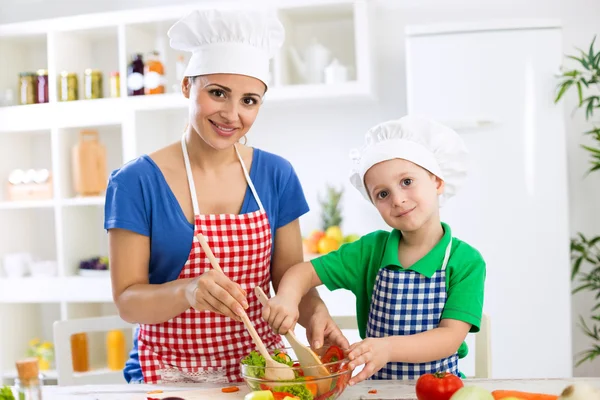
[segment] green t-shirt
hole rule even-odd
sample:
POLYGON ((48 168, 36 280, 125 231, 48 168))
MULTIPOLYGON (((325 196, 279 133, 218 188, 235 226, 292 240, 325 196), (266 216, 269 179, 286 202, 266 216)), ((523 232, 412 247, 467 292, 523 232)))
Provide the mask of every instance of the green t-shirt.
MULTIPOLYGON (((401 234, 398 230, 386 231, 381 230, 366 235, 357 241, 342 245, 339 249, 311 261, 320 279, 329 290, 344 289, 352 291, 356 297, 356 308, 359 331, 361 338, 365 338, 370 306, 377 275, 380 269, 385 267, 395 270, 404 270, 399 261, 398 250, 401 234)), ((459 320, 471 324, 471 332, 479 332, 483 305, 486 270, 485 263, 479 251, 456 238, 452 238, 451 252, 446 269, 446 282, 447 298, 441 318, 459 320)), ((409 268, 427 277, 431 277, 442 265, 446 249, 451 237, 451 228, 443 222, 444 236, 432 250, 409 268)), ((464 344, 459 352, 467 350, 464 344)))

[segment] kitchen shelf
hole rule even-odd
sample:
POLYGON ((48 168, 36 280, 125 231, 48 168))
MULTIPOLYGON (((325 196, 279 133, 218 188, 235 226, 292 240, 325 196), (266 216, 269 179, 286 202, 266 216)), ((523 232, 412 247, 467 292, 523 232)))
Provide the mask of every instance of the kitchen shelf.
POLYGON ((11 210, 24 209, 47 208, 51 208, 55 206, 55 200, 38 200, 36 201, 8 201, 0 202, 0 210, 11 210))
POLYGON ((59 202, 64 207, 69 207, 92 206, 101 206, 105 204, 105 197, 101 196, 95 196, 91 197, 76 197, 64 199, 59 202))
POLYGON ((67 277, 57 277, 34 277, 12 278, 0 278, 0 303, 17 303, 21 304, 32 303, 88 302, 91 303, 112 302, 111 284, 109 278, 94 278, 73 276, 67 277))

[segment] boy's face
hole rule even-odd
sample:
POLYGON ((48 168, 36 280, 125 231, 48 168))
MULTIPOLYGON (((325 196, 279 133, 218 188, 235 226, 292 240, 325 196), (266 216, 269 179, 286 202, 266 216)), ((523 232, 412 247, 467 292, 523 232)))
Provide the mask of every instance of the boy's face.
POLYGON ((404 232, 411 232, 420 228, 435 214, 439 212, 438 196, 443 192, 444 185, 443 181, 416 164, 403 159, 394 159, 379 163, 371 167, 364 176, 365 184, 372 201, 386 223, 391 227, 404 232))

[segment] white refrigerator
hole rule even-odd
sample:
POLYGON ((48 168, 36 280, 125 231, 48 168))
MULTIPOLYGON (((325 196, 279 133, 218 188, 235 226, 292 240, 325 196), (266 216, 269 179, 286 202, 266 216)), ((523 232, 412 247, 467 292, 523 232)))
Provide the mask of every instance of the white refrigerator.
POLYGON ((470 175, 462 191, 442 208, 442 219, 450 224, 454 235, 479 249, 488 263, 484 310, 491 318, 492 376, 496 378, 572 377, 572 343, 566 142, 562 107, 553 104, 556 76, 563 61, 560 24, 555 21, 506 21, 406 27, 407 94, 408 112, 433 117, 457 129, 470 149, 470 175))

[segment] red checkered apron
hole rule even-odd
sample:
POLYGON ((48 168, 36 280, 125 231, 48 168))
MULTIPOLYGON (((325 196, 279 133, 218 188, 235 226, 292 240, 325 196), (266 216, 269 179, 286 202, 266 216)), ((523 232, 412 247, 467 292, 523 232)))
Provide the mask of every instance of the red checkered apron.
MULTIPOLYGON (((237 382, 242 380, 240 374, 240 360, 256 347, 242 323, 210 311, 198 311, 191 308, 170 320, 159 324, 141 324, 138 337, 139 357, 145 383, 196 382, 237 382)), ((246 214, 200 215, 196 196, 192 195, 195 218, 195 233, 189 257, 178 278, 183 279, 197 277, 212 268, 196 237, 197 233, 202 232, 225 274, 249 293, 247 315, 268 348, 280 348, 284 345, 280 335, 276 335, 262 318, 262 307, 253 293, 254 286, 260 285, 266 293, 270 293, 271 230, 267 216, 239 153, 236 147, 236 152, 250 188, 259 206, 259 210, 246 214)), ((191 194, 196 194, 185 139, 181 140, 191 194)))

